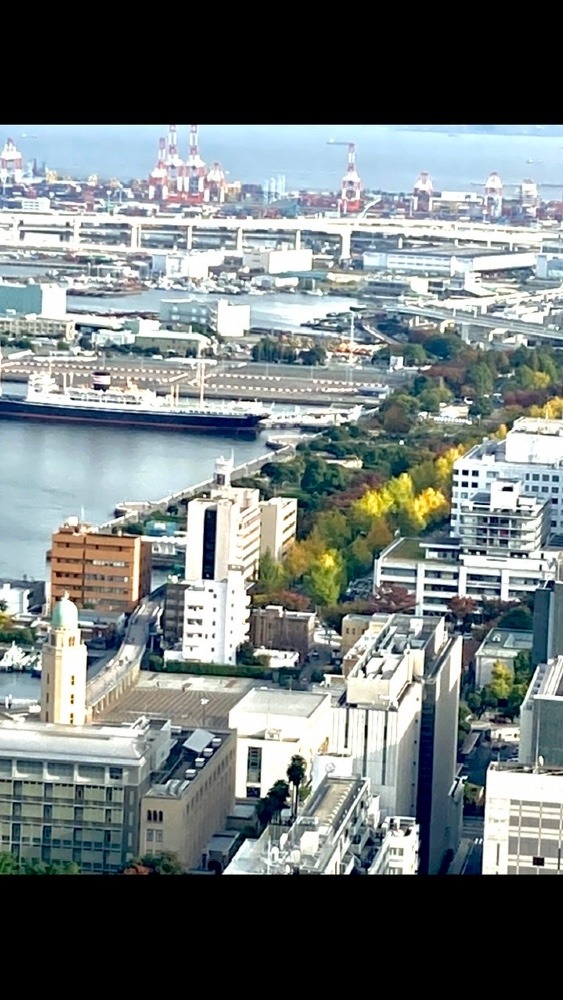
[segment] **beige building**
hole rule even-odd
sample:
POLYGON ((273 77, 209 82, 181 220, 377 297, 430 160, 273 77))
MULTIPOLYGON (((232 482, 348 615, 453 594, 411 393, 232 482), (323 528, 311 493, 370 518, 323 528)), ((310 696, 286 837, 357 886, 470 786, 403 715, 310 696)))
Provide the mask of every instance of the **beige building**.
POLYGON ((52 537, 52 546, 47 558, 50 563, 50 605, 67 593, 80 609, 92 609, 102 612, 127 613, 133 611, 140 601, 151 590, 151 545, 137 536, 118 534, 104 534, 96 532, 91 525, 81 523, 77 517, 71 517, 52 537))
POLYGON ((263 556, 268 550, 276 561, 282 561, 296 535, 297 525, 297 512, 298 504, 297 499, 285 497, 274 497, 267 501, 260 501, 261 523, 260 556, 263 556))
POLYGON ((343 617, 341 625, 341 642, 340 653, 344 657, 360 638, 370 627, 372 616, 368 615, 348 614, 343 617))
POLYGON ((251 609, 250 626, 250 642, 255 648, 260 647, 271 649, 294 651, 299 654, 300 659, 304 660, 313 644, 315 627, 315 613, 289 611, 280 606, 274 605, 269 605, 264 608, 255 608, 251 609))
POLYGON ((17 338, 30 337, 46 337, 71 342, 76 339, 75 320, 70 318, 53 319, 31 314, 28 315, 0 316, 0 333, 17 338))
POLYGON ((310 770, 316 754, 327 749, 332 724, 330 695, 270 689, 253 688, 229 713, 229 728, 237 730, 236 798, 263 798, 277 780, 285 780, 287 768, 293 755, 303 756, 310 770))
POLYGON ((86 718, 87 650, 78 627, 78 608, 65 594, 55 605, 52 613, 50 634, 42 652, 41 697, 41 722, 56 724, 84 726, 86 718))
POLYGON ((141 801, 139 842, 141 853, 157 853, 163 850, 175 853, 186 869, 200 868, 204 851, 211 837, 222 829, 235 804, 236 736, 231 732, 216 734, 201 729, 188 733, 183 733, 177 742, 176 751, 171 754, 160 773, 153 775, 153 783, 141 801))

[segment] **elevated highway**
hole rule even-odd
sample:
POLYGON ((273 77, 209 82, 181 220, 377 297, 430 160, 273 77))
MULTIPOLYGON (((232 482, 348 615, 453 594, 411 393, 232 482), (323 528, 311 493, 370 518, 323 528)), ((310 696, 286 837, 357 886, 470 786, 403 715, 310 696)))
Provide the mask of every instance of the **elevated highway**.
POLYGON ((417 316, 436 320, 440 322, 450 322, 460 326, 465 324, 486 329, 505 329, 511 333, 520 333, 530 339, 550 342, 557 346, 563 344, 563 329, 549 329, 538 323, 527 322, 506 316, 502 313, 497 313, 493 316, 481 313, 478 307, 471 311, 466 308, 462 309, 454 307, 439 307, 434 304, 422 304, 412 305, 400 304, 387 306, 387 311, 398 315, 417 316))
POLYGON ((129 252, 145 249, 156 236, 170 238, 173 243, 191 250, 196 235, 213 234, 227 238, 241 251, 245 235, 262 234, 292 236, 296 247, 300 247, 302 234, 333 236, 341 240, 342 258, 350 257, 352 238, 362 236, 398 236, 409 239, 434 242, 449 241, 461 246, 470 244, 490 247, 540 249, 544 239, 559 233, 559 229, 549 228, 530 229, 519 227, 439 220, 348 218, 313 218, 279 219, 182 217, 163 213, 147 216, 129 216, 105 213, 77 213, 73 212, 29 213, 0 211, 0 246, 8 248, 57 248, 71 250, 100 250, 111 247, 112 252, 129 252))

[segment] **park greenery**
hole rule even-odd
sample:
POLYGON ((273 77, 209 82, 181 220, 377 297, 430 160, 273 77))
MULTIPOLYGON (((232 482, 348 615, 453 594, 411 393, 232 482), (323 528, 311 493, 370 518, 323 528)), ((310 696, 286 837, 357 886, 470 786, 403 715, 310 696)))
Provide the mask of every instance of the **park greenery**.
POLYGON ((0 875, 75 875, 80 874, 80 868, 74 863, 55 862, 47 863, 34 859, 32 860, 20 860, 13 854, 9 852, 0 852, 0 875))

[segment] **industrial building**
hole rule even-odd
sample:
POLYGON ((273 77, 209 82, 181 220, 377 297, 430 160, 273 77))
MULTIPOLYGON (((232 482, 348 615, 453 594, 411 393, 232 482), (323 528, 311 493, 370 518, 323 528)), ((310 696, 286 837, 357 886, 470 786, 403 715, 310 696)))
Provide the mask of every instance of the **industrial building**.
POLYGON ((243 266, 248 267, 250 271, 260 271, 270 275, 290 273, 294 274, 311 272, 313 268, 313 251, 306 249, 282 249, 278 250, 254 249, 243 254, 243 266))
POLYGON ((496 762, 489 766, 486 778, 486 797, 482 871, 482 875, 556 875, 562 873, 563 823, 563 767, 550 767, 540 759, 533 767, 496 762))
POLYGON ((264 797, 277 780, 284 779, 292 757, 297 754, 304 758, 309 772, 315 755, 328 749, 331 726, 331 698, 329 693, 319 693, 253 688, 229 711, 229 728, 237 731, 236 797, 254 799, 264 797))
POLYGON ((53 319, 66 319, 67 314, 66 289, 55 284, 41 283, 29 279, 25 284, 10 283, 0 280, 0 315, 12 313, 27 316, 32 313, 39 317, 45 317, 53 319))
POLYGON ((389 616, 373 616, 374 631, 364 633, 349 654, 356 662, 345 678, 344 688, 332 710, 332 729, 328 753, 351 753, 354 773, 365 775, 380 798, 382 816, 400 815, 415 816, 420 826, 420 871, 425 874, 437 874, 447 852, 458 849, 461 828, 463 789, 456 775, 458 708, 461 671, 461 637, 449 635, 443 618, 424 618, 397 614, 389 616))
POLYGON ((120 614, 132 612, 151 589, 151 544, 137 536, 119 534, 106 534, 98 532, 90 525, 82 523, 78 517, 70 517, 52 536, 51 548, 47 556, 50 568, 49 606, 67 593, 80 608, 120 614))
POLYGON ((462 250, 454 246, 451 250, 443 249, 407 249, 384 252, 366 251, 363 255, 363 270, 379 270, 392 273, 414 273, 422 275, 446 275, 450 277, 461 274, 471 275, 493 273, 528 268, 536 268, 536 252, 520 251, 509 252, 462 250))
POLYGON ((151 271, 153 275, 161 275, 168 278, 187 278, 195 280, 206 280, 209 275, 209 269, 223 264, 225 257, 225 251, 212 249, 201 251, 165 251, 151 252, 151 271))

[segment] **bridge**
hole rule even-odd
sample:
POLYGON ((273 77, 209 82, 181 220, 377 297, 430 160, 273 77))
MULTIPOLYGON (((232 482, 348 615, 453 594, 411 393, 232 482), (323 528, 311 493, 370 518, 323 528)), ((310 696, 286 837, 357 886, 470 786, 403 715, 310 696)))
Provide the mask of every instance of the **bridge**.
POLYGON ((82 213, 70 212, 32 213, 0 211, 0 246, 5 248, 54 249, 97 251, 111 247, 112 253, 130 253, 147 249, 151 238, 155 249, 155 237, 164 237, 183 248, 192 249, 195 236, 214 234, 223 238, 234 237, 234 246, 241 253, 245 237, 252 234, 292 235, 296 249, 301 247, 302 235, 322 235, 339 239, 341 243, 341 258, 350 258, 352 240, 359 237, 394 236, 417 240, 453 242, 457 245, 481 245, 491 247, 540 249, 544 239, 560 231, 558 227, 531 229, 513 226, 449 221, 442 220, 302 217, 294 219, 271 219, 200 217, 184 217, 163 213, 147 216, 129 216, 105 213, 82 213))
POLYGON ((512 333, 519 333, 531 339, 552 342, 560 345, 563 341, 563 329, 547 329, 539 323, 528 322, 512 318, 501 313, 491 316, 480 312, 477 305, 473 311, 451 307, 439 307, 434 304, 426 304, 422 303, 418 305, 397 304, 388 306, 386 311, 403 315, 417 316, 460 325, 466 324, 487 329, 505 329, 512 333))

